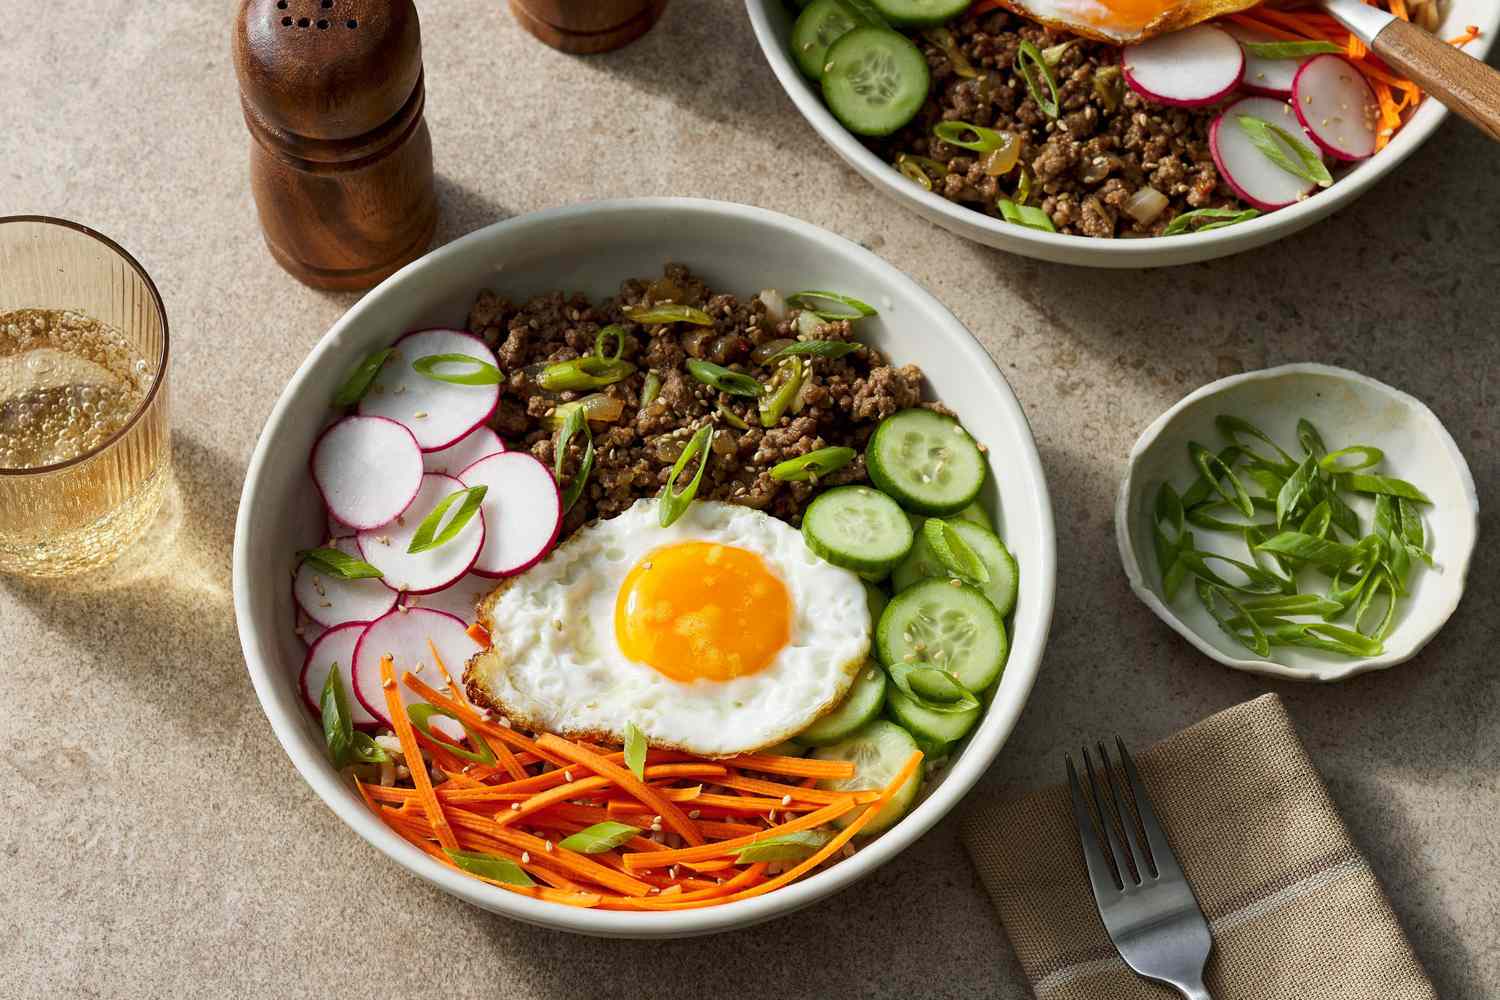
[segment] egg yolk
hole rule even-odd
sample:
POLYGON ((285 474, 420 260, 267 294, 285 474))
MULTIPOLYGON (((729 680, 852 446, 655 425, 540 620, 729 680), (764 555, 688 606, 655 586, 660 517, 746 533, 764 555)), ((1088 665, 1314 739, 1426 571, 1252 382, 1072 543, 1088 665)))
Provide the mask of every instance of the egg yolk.
POLYGON ((1172 0, 1093 0, 1094 4, 1105 9, 1109 13, 1105 15, 1093 11, 1086 19, 1091 23, 1104 27, 1116 26, 1126 24, 1137 26, 1144 26, 1173 6, 1172 0))
POLYGON ((765 670, 791 638, 792 603, 786 586, 756 554, 738 547, 694 540, 657 549, 630 570, 618 593, 615 609, 615 633, 622 653, 676 681, 724 681, 765 670))

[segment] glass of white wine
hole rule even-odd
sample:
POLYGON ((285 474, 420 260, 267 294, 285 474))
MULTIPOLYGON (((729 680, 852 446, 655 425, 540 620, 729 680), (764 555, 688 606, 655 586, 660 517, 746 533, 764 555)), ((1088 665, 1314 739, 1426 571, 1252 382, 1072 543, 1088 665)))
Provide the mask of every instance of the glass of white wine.
POLYGON ((170 463, 167 376, 169 328, 160 294, 141 265, 119 245, 84 225, 42 216, 0 217, 0 572, 39 577, 69 576, 105 565, 120 556, 151 525, 165 495, 170 463))

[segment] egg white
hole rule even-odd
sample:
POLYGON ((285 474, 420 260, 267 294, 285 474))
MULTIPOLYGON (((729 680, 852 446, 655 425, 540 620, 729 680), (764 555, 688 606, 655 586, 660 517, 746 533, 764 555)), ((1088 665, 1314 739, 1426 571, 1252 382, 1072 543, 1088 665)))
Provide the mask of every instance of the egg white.
POLYGON ((869 651, 871 624, 863 586, 856 575, 819 559, 792 526, 752 508, 714 502, 696 501, 671 527, 660 528, 655 500, 641 500, 619 516, 582 528, 527 573, 505 580, 479 607, 479 619, 490 631, 492 647, 471 659, 465 677, 471 698, 498 711, 525 728, 622 743, 626 724, 634 723, 652 745, 708 756, 727 756, 768 747, 797 734, 842 700, 869 651), (755 552, 786 586, 793 608, 790 640, 764 671, 723 681, 679 682, 625 656, 614 638, 615 605, 620 586, 631 568, 665 545, 704 540, 755 552))

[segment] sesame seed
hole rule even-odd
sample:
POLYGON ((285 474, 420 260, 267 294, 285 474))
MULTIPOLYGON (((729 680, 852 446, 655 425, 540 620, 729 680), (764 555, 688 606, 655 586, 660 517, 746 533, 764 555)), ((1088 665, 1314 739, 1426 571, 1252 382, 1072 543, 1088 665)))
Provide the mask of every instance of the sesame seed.
POLYGON ((512 811, 519 811, 521 806, 519 802, 512 802, 510 806, 512 811))
POLYGON ((570 783, 574 780, 572 770, 565 770, 564 775, 565 781, 570 783))
POLYGON ((695 809, 688 813, 689 818, 695 820, 699 818, 701 814, 701 810, 695 809))
POLYGON ((305 635, 305 628, 299 625, 294 630, 295 634, 299 636, 305 635))
POLYGON ((554 849, 553 843, 550 839, 546 840, 544 844, 546 852, 551 853, 554 849))
POLYGON ((950 585, 954 587, 962 587, 962 582, 959 578, 954 578, 950 580, 950 585))
POLYGON ((416 411, 413 415, 415 419, 425 419, 429 415, 427 411, 416 411))
POLYGON ((789 806, 792 802, 792 797, 789 793, 783 796, 781 801, 783 806, 789 806))
POLYGON ((498 719, 498 724, 506 728, 512 728, 512 724, 508 718, 503 716, 498 719))
POLYGON ((529 852, 523 851, 521 856, 521 860, 523 864, 530 863, 531 860, 529 852))
POLYGON ((391 680, 382 680, 382 687, 387 690, 394 689, 396 685, 393 679, 391 680))

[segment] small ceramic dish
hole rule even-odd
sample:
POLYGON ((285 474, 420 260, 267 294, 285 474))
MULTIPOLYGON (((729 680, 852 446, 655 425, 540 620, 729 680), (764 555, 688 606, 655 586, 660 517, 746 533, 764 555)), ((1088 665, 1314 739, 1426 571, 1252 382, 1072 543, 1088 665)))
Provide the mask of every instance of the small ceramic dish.
MULTIPOLYGON (((1121 558, 1133 591, 1165 622, 1205 654, 1230 667, 1292 680, 1335 681, 1402 663, 1417 654, 1451 616, 1462 595, 1478 529, 1478 499, 1470 469, 1450 434, 1427 406, 1414 397, 1357 372, 1319 364, 1294 364, 1224 378, 1198 389, 1169 409, 1143 432, 1132 449, 1116 502, 1116 535, 1121 558), (1422 512, 1435 568, 1414 568, 1382 655, 1361 659, 1297 647, 1273 646, 1270 659, 1258 658, 1223 632, 1187 584, 1170 603, 1164 598, 1153 541, 1153 515, 1158 486, 1168 480, 1181 492, 1198 476, 1189 458, 1188 441, 1216 450, 1227 443, 1214 425, 1220 415, 1238 416, 1255 424, 1295 456, 1298 418, 1306 418, 1320 431, 1331 450, 1360 443, 1381 449, 1386 457, 1380 471, 1416 483, 1434 502, 1422 512)), ((1199 532, 1198 544, 1245 560, 1242 541, 1219 547, 1215 532, 1199 532)), ((1373 505, 1360 497, 1350 501, 1368 531, 1373 505)))

